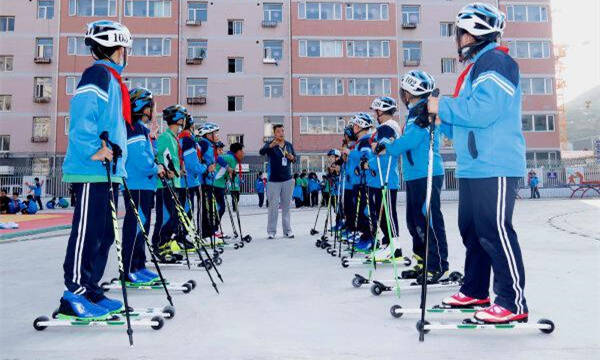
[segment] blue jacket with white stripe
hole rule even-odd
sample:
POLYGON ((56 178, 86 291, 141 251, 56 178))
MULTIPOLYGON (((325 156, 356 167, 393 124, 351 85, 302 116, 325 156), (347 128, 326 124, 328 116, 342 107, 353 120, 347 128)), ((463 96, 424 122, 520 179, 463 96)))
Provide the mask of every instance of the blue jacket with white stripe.
MULTIPOLYGON (((370 139, 372 134, 368 133, 360 138, 357 142, 353 150, 350 151, 347 162, 346 175, 350 186, 348 187, 349 189, 354 186, 359 185, 361 181, 361 172, 359 168, 359 174, 356 174, 355 170, 360 167, 360 163, 362 159, 366 159, 367 161, 374 155, 371 148, 370 139)), ((366 177, 364 180, 366 181, 366 177)))
POLYGON ((68 182, 106 182, 106 170, 100 161, 95 161, 90 158, 101 148, 100 134, 107 130, 110 141, 120 146, 122 150, 122 158, 117 160, 116 174, 112 174, 114 181, 118 181, 123 177, 127 177, 125 166, 127 158, 127 126, 123 117, 122 106, 121 88, 119 84, 106 67, 110 67, 120 73, 123 67, 105 60, 98 60, 90 67, 84 71, 70 104, 70 113, 69 141, 65 159, 63 165, 63 181, 68 182))
POLYGON ((128 155, 125 167, 128 175, 127 180, 128 188, 132 190, 150 190, 155 191, 157 182, 157 166, 155 162, 155 156, 153 147, 149 137, 150 130, 139 120, 134 123, 133 128, 127 127, 127 147, 128 155))
POLYGON ((187 184, 185 184, 189 188, 196 187, 202 184, 202 178, 207 170, 207 166, 201 162, 198 156, 198 145, 188 130, 179 140, 183 155, 183 159, 185 164, 187 184))
POLYGON ((521 113, 521 90, 518 64, 503 50, 497 49, 498 44, 492 43, 480 51, 473 59, 474 64, 465 79, 457 98, 443 97, 439 103, 439 115, 442 121, 453 126, 453 142, 457 157, 457 169, 456 176, 460 178, 521 177, 525 175, 525 140, 522 132, 521 113))
POLYGON ((374 156, 368 161, 369 169, 367 172, 367 185, 372 188, 381 189, 386 180, 388 189, 393 190, 397 190, 399 187, 398 160, 398 156, 393 156, 386 153, 378 156, 374 156), (389 173, 388 170, 388 164, 391 160, 389 167, 389 173), (377 163, 379 158, 379 164, 377 163))

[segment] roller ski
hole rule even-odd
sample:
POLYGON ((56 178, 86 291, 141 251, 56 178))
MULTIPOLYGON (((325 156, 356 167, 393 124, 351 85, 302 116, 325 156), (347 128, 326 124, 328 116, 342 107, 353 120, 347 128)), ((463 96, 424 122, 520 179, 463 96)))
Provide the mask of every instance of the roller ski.
MULTIPOLYGON (((452 272, 446 277, 440 277, 436 283, 428 284, 428 289, 447 289, 462 286, 463 276, 460 272, 452 272)), ((373 295, 378 296, 385 292, 393 291, 397 280, 373 280, 372 285, 370 290, 373 295), (386 285, 391 284, 393 285, 386 285)), ((423 285, 415 280, 406 285, 400 285, 397 291, 405 291, 420 290, 423 285)))
MULTIPOLYGON (((440 305, 436 305, 432 307, 425 310, 427 314, 432 315, 446 315, 450 314, 471 315, 478 311, 486 308, 482 305, 467 306, 461 307, 456 307, 442 304, 440 305)), ((390 314, 395 318, 401 318, 405 314, 421 314, 421 308, 404 308, 399 305, 393 305, 390 309, 390 314)))
MULTIPOLYGON (((341 263, 342 267, 346 268, 350 266, 372 265, 374 260, 369 256, 360 257, 354 258, 350 258, 345 256, 341 258, 341 263)), ((396 262, 398 266, 402 266, 407 267, 413 263, 409 257, 401 256, 393 259, 389 258, 385 259, 385 258, 376 259, 377 264, 392 264, 396 262)), ((396 252, 399 256, 398 251, 401 250, 397 248, 396 252)))
MULTIPOLYGON (((175 307, 168 305, 167 306, 161 307, 129 308, 129 315, 134 318, 145 318, 149 317, 160 316, 164 319, 171 319, 175 317, 175 307)), ((52 314, 52 319, 68 319, 64 315, 59 318, 59 311, 57 308, 52 314)), ((110 314, 111 317, 115 315, 121 316, 125 316, 125 311, 121 309, 120 311, 110 314)), ((76 318, 79 320, 85 320, 82 318, 76 318)))
MULTIPOLYGON (((149 290, 163 290, 163 285, 160 283, 140 283, 126 282, 126 289, 149 290)), ((171 291, 180 291, 185 294, 189 293, 194 289, 196 285, 195 281, 191 280, 180 284, 170 284, 166 285, 166 288, 171 291)), ((122 285, 117 281, 112 282, 103 282, 100 286, 104 291, 108 291, 116 289, 122 289, 122 285)))
MULTIPOLYGON (((33 323, 34 328, 39 331, 45 330, 48 327, 75 327, 79 328, 84 327, 127 327, 127 322, 123 316, 113 315, 111 317, 104 319, 94 319, 80 318, 64 319, 60 318, 56 319, 51 319, 46 316, 41 316, 35 319, 33 323)), ((158 331, 164 326, 164 320, 160 315, 156 315, 151 318, 132 318, 129 324, 133 327, 148 327, 158 331)), ((131 313, 130 316, 134 316, 131 313)))
POLYGON ((422 322, 420 319, 416 324, 417 331, 422 332, 426 334, 433 330, 501 330, 505 331, 509 330, 530 329, 536 329, 540 331, 544 334, 550 334, 555 330, 555 325, 552 320, 546 319, 541 319, 534 323, 528 323, 527 320, 521 321, 515 321, 500 323, 489 323, 471 319, 466 319, 459 323, 455 324, 433 323, 426 321, 422 322))

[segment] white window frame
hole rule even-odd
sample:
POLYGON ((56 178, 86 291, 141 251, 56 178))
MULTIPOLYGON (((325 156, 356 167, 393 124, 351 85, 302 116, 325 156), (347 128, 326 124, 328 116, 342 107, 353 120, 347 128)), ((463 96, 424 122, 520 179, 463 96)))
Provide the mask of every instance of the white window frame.
POLYGON ((43 37, 38 37, 35 39, 36 43, 36 48, 35 57, 37 57, 45 59, 52 59, 53 55, 53 38, 43 37), (50 40, 50 44, 40 44, 40 40, 47 40, 49 39, 50 40), (45 53, 47 48, 48 46, 50 49, 50 56, 47 57, 45 53), (40 55, 40 47, 42 56, 38 56, 40 55))
POLYGON ((14 56, 12 55, 1 55, 0 58, 2 58, 3 62, 2 63, 2 67, 0 68, 0 72, 12 72, 14 69, 14 56), (10 70, 8 66, 8 65, 10 62, 10 70))
POLYGON ((273 78, 269 77, 271 78, 263 78, 263 93, 264 97, 269 99, 276 98, 283 98, 284 94, 284 78, 273 78), (273 93, 273 88, 275 88, 276 87, 281 87, 281 90, 278 95, 274 96, 273 93))
POLYGON ((284 45, 282 40, 274 40, 266 39, 268 40, 263 40, 263 58, 265 59, 269 59, 271 58, 276 60, 279 61, 283 59, 284 53, 284 45), (272 48, 276 47, 271 44, 273 43, 268 43, 271 45, 267 45, 267 42, 277 42, 279 46, 281 49, 281 56, 278 58, 273 57, 273 53, 272 48), (267 55, 268 55, 272 56, 269 58, 267 55))
POLYGON ((171 0, 125 0, 124 7, 124 16, 127 17, 150 18, 167 18, 171 17, 171 0), (133 2, 141 2, 146 1, 146 15, 144 16, 133 15, 133 2), (162 16, 150 16, 150 3, 162 3, 162 16))
POLYGON ((241 112, 243 111, 244 97, 243 95, 231 95, 227 96, 227 111, 230 112, 241 112), (229 98, 230 98, 233 97, 235 102, 233 111, 229 110, 229 98))
POLYGON ((298 1, 298 19, 309 20, 321 20, 325 21, 334 20, 342 20, 342 2, 325 2, 303 1, 298 1), (316 19, 308 19, 306 16, 306 7, 308 3, 313 4, 318 4, 319 10, 319 17, 316 19), (323 9, 322 11, 323 4, 333 4, 333 18, 329 19, 323 19, 323 9))
POLYGON ((54 0, 38 0, 37 13, 37 18, 40 19, 45 19, 49 20, 54 18, 54 0), (41 4, 41 1, 46 1, 52 3, 50 4, 41 4), (48 17, 48 10, 50 9, 52 10, 51 15, 51 17, 48 17), (42 16, 39 15, 42 14, 42 16))
POLYGON ((32 122, 32 137, 49 137, 50 133, 50 128, 51 120, 50 116, 34 116, 32 122), (43 134, 39 134, 40 130, 39 129, 40 127, 44 127, 46 128, 41 131, 42 133, 43 134), (36 124, 36 122, 37 121, 39 122, 36 124), (37 128, 36 130, 36 126, 37 125, 37 128), (41 121, 44 120, 43 122, 41 121), (37 134, 35 133, 38 132, 37 134))
POLYGON ((391 79, 387 78, 348 78, 348 96, 391 96, 391 79), (368 94, 357 94, 357 88, 356 83, 359 81, 366 81, 367 89, 368 94), (375 81, 379 82, 383 93, 376 93, 372 91, 372 82, 376 82, 375 81))
POLYGON ((321 135, 342 134, 346 125, 345 119, 341 116, 324 115, 322 116, 304 116, 300 117, 300 134, 305 135, 321 135), (334 132, 327 131, 326 133, 324 130, 324 122, 326 119, 329 120, 333 119, 336 123, 336 131, 334 132), (309 120, 320 120, 321 124, 320 129, 318 132, 309 131, 309 125, 308 127, 309 120))
POLYGON ((229 22, 233 23, 232 24, 232 34, 227 33, 230 36, 236 36, 241 35, 243 34, 243 30, 244 20, 236 19, 228 19, 228 32, 229 30, 229 22))
POLYGON ((344 88, 343 79, 339 78, 331 77, 306 77, 302 78, 299 78, 299 90, 300 96, 344 96, 344 88), (326 79, 334 79, 334 93, 330 95, 323 94, 323 81, 326 79), (308 84, 309 80, 313 80, 315 79, 319 79, 319 87, 320 91, 319 94, 314 95, 309 93, 308 88, 308 84))
POLYGON ((550 49, 551 45, 551 41, 547 40, 510 40, 505 43, 509 49, 510 54, 513 58, 518 59, 549 59, 551 56, 551 51, 550 49), (542 53, 542 57, 532 57, 532 45, 537 43, 541 44, 542 53), (518 56, 518 46, 526 43, 527 49, 527 53, 526 57, 518 56))
POLYGON ((153 76, 132 76, 125 80, 124 81, 128 88, 132 89, 133 80, 144 79, 144 83, 141 87, 151 90, 154 96, 167 96, 171 94, 170 89, 171 91, 171 78, 167 77, 153 76), (148 86, 149 79, 154 79, 156 78, 160 79, 161 87, 161 91, 159 92, 153 89, 148 86), (164 92, 166 87, 168 91, 164 92))
POLYGON ((81 0, 69 0, 69 9, 68 14, 69 16, 94 17, 105 17, 103 16, 112 17, 116 17, 116 0, 90 0, 92 3, 92 15, 78 15, 78 2, 81 0), (102 1, 108 1, 108 8, 107 15, 97 15, 95 10, 95 6, 97 2, 101 2, 102 1))
POLYGON ((14 32, 15 22, 15 16, 0 16, 0 19, 5 19, 6 23, 6 28, 0 28, 0 32, 14 32), (10 30, 10 27, 12 21, 12 30, 10 30))
POLYGON ((316 57, 325 58, 332 58, 343 57, 343 44, 341 40, 299 40, 299 57, 307 57, 318 58, 316 57), (319 56, 308 56, 308 50, 309 42, 319 42, 319 56), (324 46, 332 42, 335 47, 335 52, 333 56, 324 56, 323 53, 325 48, 324 46))
POLYGON ((346 20, 363 21, 389 21, 389 7, 387 3, 346 3, 346 11, 345 9, 346 20), (369 19, 369 5, 374 6, 379 6, 380 8, 379 10, 380 18, 376 19, 369 19), (355 9, 355 5, 361 6, 365 4, 365 19, 356 19, 355 13, 356 13, 355 9))
POLYGON ((420 5, 408 4, 402 4, 401 7, 402 24, 413 24, 417 25, 420 24, 421 20, 420 15, 421 7, 420 5), (417 16, 417 21, 413 23, 413 22, 410 21, 411 17, 414 14, 418 15, 417 16), (404 11, 406 10, 404 9, 413 8, 416 7, 417 11, 411 10, 404 11))
POLYGON ((456 29, 455 24, 452 22, 440 22, 440 36, 443 37, 454 37, 456 29))
POLYGON ((242 57, 230 57, 228 58, 227 67, 228 67, 227 72, 228 74, 243 73, 244 69, 244 58, 242 57), (229 64, 230 60, 234 60, 235 61, 234 66, 234 72, 230 72, 229 69, 229 64))
POLYGON ((0 134, 0 152, 9 152, 10 150, 10 135, 8 134, 0 134), (7 144, 4 142, 5 138, 8 138, 8 140, 7 144))
POLYGON ((141 55, 137 54, 133 54, 133 45, 129 50, 129 56, 138 57, 154 57, 171 56, 171 38, 166 37, 162 38, 158 37, 154 38, 138 37, 139 38, 134 38, 133 42, 138 41, 145 41, 145 54, 141 55), (161 40, 161 55, 149 55, 149 43, 153 40, 161 40))
POLYGON ((523 128, 523 132, 556 132, 556 120, 555 122, 556 116, 553 114, 535 113, 533 114, 522 114, 522 122, 524 117, 528 117, 531 127, 530 131, 523 128), (537 130, 535 126, 535 116, 545 116, 545 130, 537 130), (552 124, 552 128, 550 131, 550 124, 552 124))
POLYGON ((548 22, 548 7, 542 4, 510 4, 506 6, 506 10, 507 22, 548 22), (514 13, 515 7, 521 7, 525 8, 525 21, 519 21, 515 20, 514 13), (529 12, 532 7, 537 7, 540 17, 540 21, 536 21, 530 20, 530 16, 529 12))
POLYGON ((389 40, 350 40, 346 42, 346 51, 347 57, 362 58, 390 58, 390 44, 389 40), (356 43, 359 42, 366 42, 367 56, 361 56, 355 55, 356 43), (375 56, 371 54, 371 42, 379 42, 380 51, 381 55, 379 56, 375 56))
POLYGON ((523 95, 531 96, 535 96, 554 95, 554 79, 551 77, 543 77, 527 76, 520 79, 521 82, 522 92, 523 95), (544 79, 544 93, 533 93, 533 79, 544 79), (529 92, 525 92, 525 88, 523 86, 523 82, 528 82, 529 92))
POLYGON ((1 94, 0 97, 0 112, 8 112, 12 111, 12 95, 8 94, 1 94))
POLYGON ((35 76, 34 79, 34 98, 46 98, 44 97, 52 98, 53 90, 52 77, 44 76, 35 76))
POLYGON ((197 54, 199 58, 200 57, 201 57, 203 51, 204 55, 203 59, 207 57, 207 40, 197 39, 187 39, 187 51, 186 58, 190 58, 190 49, 192 49, 192 52, 194 56, 191 58, 195 58, 197 54))
POLYGON ((442 58, 441 61, 441 73, 455 73, 456 71, 456 59, 454 58, 442 58), (450 69, 446 69, 448 68, 448 63, 450 63, 450 69))
POLYGON ((67 40, 67 53, 68 55, 79 56, 89 56, 90 52, 89 47, 86 46, 84 37, 68 37, 67 40), (85 49, 85 53, 79 53, 79 50, 82 50, 85 49), (73 48, 74 52, 71 51, 71 45, 73 45, 73 48), (83 47, 79 48, 82 43, 83 47))
POLYGON ((422 50, 422 43, 417 41, 404 41, 403 44, 403 60, 406 61, 421 61, 423 57, 422 50), (419 45, 418 50, 419 54, 420 55, 418 60, 412 60, 411 58, 412 52, 416 51, 417 49, 412 47, 405 47, 406 44, 417 44, 419 45), (409 55, 409 59, 406 58, 406 55, 407 51, 409 55))
POLYGON ((282 23, 283 19, 283 3, 267 2, 263 3, 263 21, 282 23), (278 13, 279 11, 280 15, 279 19, 273 19, 273 14, 278 13), (266 8, 271 6, 275 7, 279 7, 278 9, 276 8, 266 8))
POLYGON ((77 86, 81 78, 81 76, 67 76, 65 79, 65 89, 66 95, 74 95, 77 88, 77 86))
POLYGON ((207 21, 208 17, 208 4, 207 2, 197 1, 188 1, 187 3, 188 17, 187 21, 192 21, 196 22, 200 21, 203 22, 207 21), (196 5, 194 4, 204 5, 204 9, 200 8, 190 8, 191 3, 192 4, 196 5), (206 14, 205 19, 201 19, 202 16, 200 15, 203 11, 206 14))
POLYGON ((186 78, 186 95, 188 98, 199 97, 206 97, 208 89, 208 78, 186 78), (196 84, 190 84, 190 80, 197 80, 200 82, 196 84), (204 89, 204 91, 201 90, 204 89))
POLYGON ((64 132, 65 136, 68 136, 69 134, 70 120, 70 116, 64 116, 64 132))

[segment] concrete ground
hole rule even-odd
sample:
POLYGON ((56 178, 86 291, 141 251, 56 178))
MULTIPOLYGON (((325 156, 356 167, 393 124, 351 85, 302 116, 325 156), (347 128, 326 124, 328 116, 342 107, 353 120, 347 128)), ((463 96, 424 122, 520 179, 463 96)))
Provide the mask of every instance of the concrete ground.
MULTIPOLYGON (((313 245, 315 237, 308 235, 317 209, 294 210, 292 218, 296 239, 266 240, 266 211, 248 207, 242 207, 243 230, 252 234, 255 240, 243 249, 226 251, 220 270, 225 280, 220 286, 221 295, 215 294, 202 271, 164 270, 171 281, 197 280, 198 287, 188 295, 174 294, 177 315, 160 330, 134 329, 135 347, 129 349, 124 328, 49 328, 41 333, 33 329, 32 322, 37 316, 51 313, 57 306, 62 290, 62 264, 67 239, 66 235, 0 244, 0 359, 334 359, 600 359, 600 200, 520 200, 517 204, 514 219, 524 256, 527 278, 525 291, 531 312, 531 322, 541 318, 551 318, 558 328, 552 335, 544 335, 536 330, 430 332, 423 343, 419 343, 415 315, 394 320, 389 313, 390 306, 397 303, 405 307, 418 307, 419 293, 404 293, 400 299, 392 295, 374 297, 366 286, 357 290, 351 286, 352 274, 366 271, 359 268, 342 269, 338 261, 313 245)), ((449 240, 451 268, 461 270, 464 254, 457 227, 457 202, 444 202, 443 207, 449 240)), ((130 291, 130 302, 136 306, 163 306, 167 302, 160 290, 149 293, 130 291)), ((116 276, 117 266, 113 249, 105 278, 116 276)), ((408 235, 401 216, 401 239, 405 252, 410 252, 408 235)), ((439 302, 449 291, 430 292, 429 305, 439 302)), ((392 268, 386 268, 379 277, 390 278, 392 268)), ((399 204, 399 215, 404 213, 403 205, 399 204)), ((462 317, 447 317, 448 322, 462 317)))

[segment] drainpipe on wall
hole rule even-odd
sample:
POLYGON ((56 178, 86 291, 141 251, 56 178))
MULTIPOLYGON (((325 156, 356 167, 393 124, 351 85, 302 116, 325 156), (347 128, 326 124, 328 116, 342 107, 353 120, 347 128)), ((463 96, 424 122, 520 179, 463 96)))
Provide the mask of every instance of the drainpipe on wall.
MULTIPOLYGON (((57 33, 56 51, 53 51, 56 56, 55 75, 56 73, 56 83, 55 110, 54 115, 55 119, 54 124, 55 124, 54 131, 54 140, 53 163, 53 174, 56 174, 57 145, 58 129, 58 105, 59 101, 58 86, 60 76, 59 75, 60 46, 60 42, 61 16, 61 8, 62 2, 58 0, 57 13, 57 33)), ((63 126, 64 129, 64 123, 63 126)))
POLYGON ((178 11, 177 26, 178 30, 177 47, 177 103, 181 105, 181 68, 180 64, 181 62, 181 58, 180 45, 182 40, 181 37, 181 28, 182 6, 182 2, 178 2, 177 7, 178 5, 178 11))
POLYGON ((290 92, 289 109, 290 127, 292 135, 292 143, 293 141, 294 132, 293 113, 293 84, 292 61, 293 58, 292 53, 292 17, 291 0, 288 0, 288 14, 289 12, 288 20, 289 44, 288 42, 289 52, 288 50, 289 60, 288 66, 289 76, 290 92))

